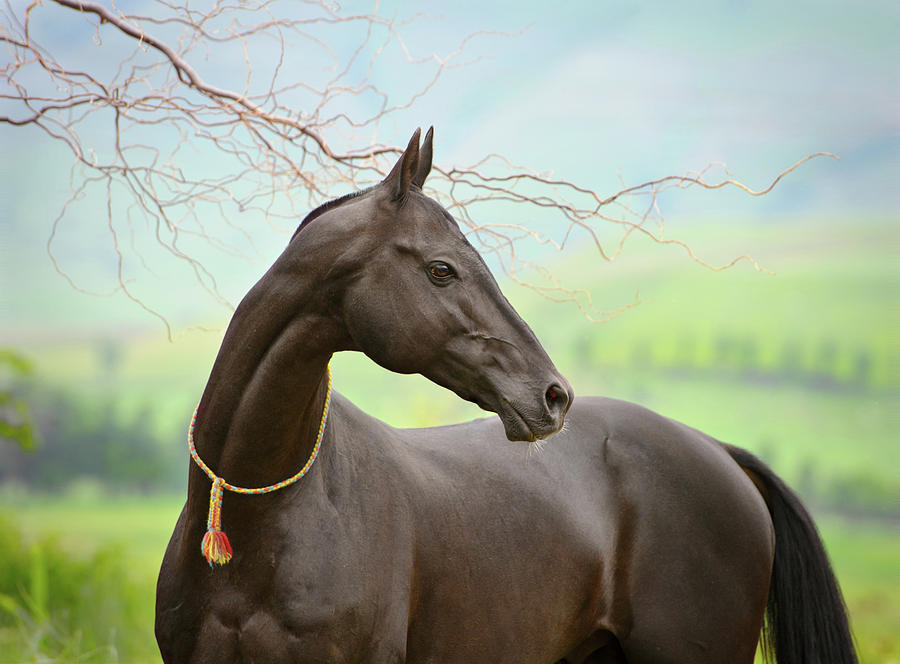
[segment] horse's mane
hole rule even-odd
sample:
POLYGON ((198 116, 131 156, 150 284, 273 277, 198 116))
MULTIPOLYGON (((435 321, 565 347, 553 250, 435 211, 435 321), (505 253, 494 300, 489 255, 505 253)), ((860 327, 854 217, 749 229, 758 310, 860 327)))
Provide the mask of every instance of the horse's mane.
POLYGON ((338 198, 328 201, 309 212, 300 224, 291 238, 291 241, 310 223, 323 214, 328 211, 365 194, 372 190, 375 186, 371 186, 364 189, 344 195, 338 198))

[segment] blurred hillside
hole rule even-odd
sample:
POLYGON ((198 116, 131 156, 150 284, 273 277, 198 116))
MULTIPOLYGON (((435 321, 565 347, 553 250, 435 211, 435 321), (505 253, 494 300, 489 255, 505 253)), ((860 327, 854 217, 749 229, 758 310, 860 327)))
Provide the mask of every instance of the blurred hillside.
MULTIPOLYGON (((777 274, 759 273, 742 264, 720 273, 686 261, 680 249, 633 242, 619 262, 599 265, 592 253, 574 254, 555 266, 559 275, 592 288, 595 301, 613 308, 632 302, 638 287, 640 304, 606 323, 591 324, 570 304, 557 304, 510 285, 506 291, 580 394, 599 394, 637 401, 727 441, 759 452, 811 499, 828 508, 898 518, 897 433, 900 378, 896 338, 898 320, 890 289, 897 283, 897 267, 883 249, 896 237, 893 222, 848 219, 760 227, 738 224, 723 229, 701 224, 695 228, 697 250, 712 259, 743 246, 777 274)), ((221 333, 193 332, 170 344, 156 330, 71 338, 64 328, 50 327, 44 335, 11 339, 12 344, 35 363, 36 373, 23 388, 32 401, 44 450, 30 455, 0 447, 0 481, 17 481, 52 489, 85 478, 120 489, 174 489, 182 486, 185 466, 184 431, 214 359, 221 333)), ((360 355, 343 353, 334 359, 335 386, 366 410, 396 426, 424 426, 486 415, 422 378, 388 374, 360 355)), ((37 310, 53 311, 49 303, 34 303, 37 310)), ((225 319, 211 322, 210 327, 224 329, 225 319)))

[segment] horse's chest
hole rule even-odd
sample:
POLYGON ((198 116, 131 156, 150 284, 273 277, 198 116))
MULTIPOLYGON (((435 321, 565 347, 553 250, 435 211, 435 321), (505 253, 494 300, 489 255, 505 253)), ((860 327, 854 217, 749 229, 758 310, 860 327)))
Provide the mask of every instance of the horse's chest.
POLYGON ((269 662, 273 663, 332 662, 345 662, 360 661, 359 654, 365 652, 363 628, 366 622, 357 607, 340 607, 332 606, 307 607, 303 610, 270 606, 244 607, 236 612, 230 607, 210 611, 202 620, 192 662, 269 662))
MULTIPOLYGON (((390 584, 391 573, 383 568, 377 574, 361 549, 323 546, 300 547, 265 560, 235 560, 232 578, 240 580, 239 586, 223 583, 205 593, 211 599, 201 617, 193 661, 276 662, 401 662, 405 639, 405 609, 402 589, 407 583, 390 584)), ((212 573, 227 573, 223 568, 212 573)))
MULTIPOLYGON (((213 662, 334 662, 369 662, 367 655, 378 631, 379 638, 384 636, 378 611, 357 594, 348 593, 338 596, 313 585, 295 589, 267 586, 268 597, 263 598, 258 591, 246 592, 228 590, 212 594, 198 618, 193 636, 194 646, 190 661, 198 663, 213 662)), ((390 648, 383 649, 381 661, 401 661, 390 656, 390 648)))

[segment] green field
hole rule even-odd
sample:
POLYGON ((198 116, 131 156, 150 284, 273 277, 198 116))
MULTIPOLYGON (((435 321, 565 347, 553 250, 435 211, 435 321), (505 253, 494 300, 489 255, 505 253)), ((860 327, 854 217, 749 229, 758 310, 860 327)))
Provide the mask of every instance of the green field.
MULTIPOLYGON (((131 632, 126 639, 114 629, 121 616, 110 616, 109 633, 119 655, 114 656, 111 650, 90 653, 76 661, 95 661, 158 662, 152 630, 152 613, 155 580, 162 554, 182 503, 181 498, 43 499, 6 499, 6 507, 13 512, 28 541, 35 541, 49 532, 57 533, 64 549, 78 557, 86 557, 99 547, 116 546, 117 553, 126 564, 132 603, 140 609, 131 621, 131 632)), ((853 627, 863 661, 867 664, 885 664, 900 660, 900 642, 895 628, 900 622, 900 578, 897 574, 897 562, 900 558, 900 533, 864 523, 855 523, 833 518, 821 518, 820 526, 851 613, 853 627)), ((0 632, 0 662, 35 661, 27 648, 28 629, 8 628, 0 632)))

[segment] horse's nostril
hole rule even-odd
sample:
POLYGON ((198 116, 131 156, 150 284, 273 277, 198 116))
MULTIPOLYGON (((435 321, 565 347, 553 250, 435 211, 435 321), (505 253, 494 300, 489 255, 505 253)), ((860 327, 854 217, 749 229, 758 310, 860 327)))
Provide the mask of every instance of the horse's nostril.
POLYGON ((551 411, 556 409, 565 407, 568 400, 568 396, 565 390, 558 385, 554 384, 549 387, 545 393, 545 397, 547 404, 551 411))

